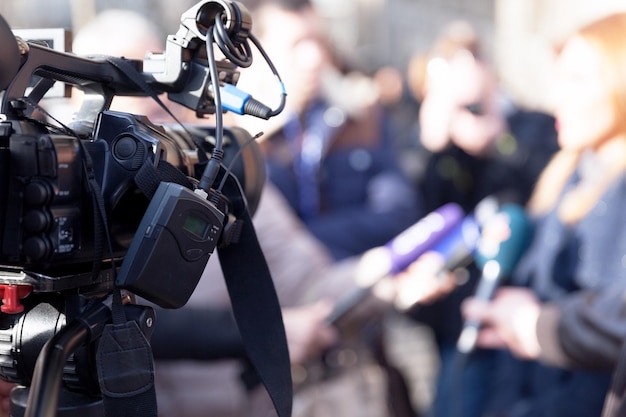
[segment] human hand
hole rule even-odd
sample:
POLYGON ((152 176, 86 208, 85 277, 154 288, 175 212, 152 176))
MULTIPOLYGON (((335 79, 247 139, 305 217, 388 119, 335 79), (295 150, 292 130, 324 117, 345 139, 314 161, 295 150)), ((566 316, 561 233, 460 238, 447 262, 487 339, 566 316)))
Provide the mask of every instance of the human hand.
POLYGON ((401 310, 405 310, 418 303, 425 304, 430 303, 447 295, 454 290, 457 284, 454 274, 444 269, 445 260, 442 255, 436 252, 431 251, 425 253, 415 261, 405 270, 394 277, 393 280, 395 288, 395 298, 394 303, 397 308, 401 310))
POLYGON ((450 142, 449 128, 455 115, 457 106, 456 101, 453 95, 454 91, 450 84, 449 75, 450 71, 449 64, 444 58, 437 57, 430 60, 427 66, 427 75, 425 85, 425 93, 421 103, 419 112, 420 140, 423 146, 431 152, 439 152, 446 148, 450 142))
POLYGON ((309 359, 320 354, 325 349, 337 341, 338 334, 335 328, 325 322, 333 307, 332 303, 325 301, 321 301, 314 304, 299 307, 283 308, 283 319, 289 351, 290 359, 291 364, 303 364, 309 359))
POLYGON ((421 104, 419 117, 420 123, 421 140, 424 146, 432 152, 439 152, 447 146, 452 138, 451 131, 458 117, 464 113, 462 110, 467 104, 479 102, 483 95, 480 79, 481 71, 481 65, 470 51, 465 49, 460 49, 448 57, 437 56, 430 59, 427 65, 427 76, 425 82, 425 94, 421 104))
POLYGON ((8 417, 10 409, 10 393, 15 384, 13 383, 2 380, 0 380, 0 417, 8 417))
POLYGON ((486 348, 508 348, 516 356, 526 359, 537 359, 541 350, 536 333, 536 327, 541 305, 533 291, 525 288, 504 287, 499 289, 491 302, 485 302, 472 298, 466 299, 462 305, 462 312, 466 319, 480 321, 482 325, 478 336, 477 345, 486 348))
POLYGON ((474 57, 470 51, 460 50, 448 58, 434 57, 428 64, 427 92, 420 108, 420 118, 421 140, 425 147, 433 152, 440 152, 451 142, 471 155, 478 156, 492 153, 496 139, 501 137, 506 130, 506 121, 501 110, 501 101, 496 78, 491 67, 484 62, 474 57))

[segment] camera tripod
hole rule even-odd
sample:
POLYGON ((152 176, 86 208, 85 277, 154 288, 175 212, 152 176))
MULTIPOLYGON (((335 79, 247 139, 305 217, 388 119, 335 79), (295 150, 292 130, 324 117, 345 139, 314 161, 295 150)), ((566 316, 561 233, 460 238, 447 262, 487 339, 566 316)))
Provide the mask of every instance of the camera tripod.
MULTIPOLYGON (((50 338, 44 345, 37 357, 30 386, 19 385, 12 390, 10 417, 48 417, 52 416, 65 417, 77 416, 86 417, 101 417, 105 415, 102 395, 98 393, 98 379, 102 377, 95 369, 96 342, 99 342, 107 324, 111 323, 112 311, 108 299, 92 302, 84 312, 70 321, 50 338)), ((151 334, 155 318, 154 311, 151 307, 132 304, 126 304, 122 307, 129 322, 134 321, 144 334, 151 334)), ((51 321, 44 317, 36 317, 48 310, 35 307, 24 315, 20 321, 29 323, 51 321)), ((38 329, 39 333, 48 334, 51 329, 38 329)), ((27 353, 36 350, 26 346, 22 350, 27 353)))

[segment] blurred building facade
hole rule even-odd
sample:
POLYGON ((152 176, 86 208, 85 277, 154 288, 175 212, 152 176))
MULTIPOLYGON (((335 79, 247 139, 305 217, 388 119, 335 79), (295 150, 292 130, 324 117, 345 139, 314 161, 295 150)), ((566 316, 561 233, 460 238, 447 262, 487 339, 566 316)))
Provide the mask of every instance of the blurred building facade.
MULTIPOLYGON (((542 94, 546 89, 553 41, 572 27, 586 20, 614 10, 626 10, 626 2, 621 0, 464 0, 314 0, 329 23, 329 33, 338 52, 357 69, 370 72, 385 64, 403 69, 413 53, 425 51, 435 38, 440 28, 450 20, 463 18, 475 25, 483 41, 488 58, 493 60, 505 87, 513 97, 523 104, 542 107, 546 106, 546 98, 542 94)), ((174 33, 178 27, 181 13, 196 3, 196 0, 183 0, 173 3, 167 0, 136 0, 131 2, 123 0, 1 0, 0 12, 13 28, 63 27, 75 31, 94 14, 106 8, 128 8, 136 10, 153 19, 166 34, 174 33)), ((250 4, 256 0, 239 0, 244 4, 250 4)))
POLYGON ((578 25, 607 13, 626 10, 626 2, 622 0, 597 0, 592 2, 587 0, 343 0, 339 2, 332 0, 316 0, 330 23, 331 34, 336 38, 337 47, 351 58, 355 65, 371 70, 383 65, 392 65, 400 69, 404 68, 412 54, 426 51, 442 27, 451 20, 460 19, 467 20, 475 26, 483 44, 486 58, 493 61, 505 89, 516 101, 523 105, 549 110, 549 99, 545 95, 549 81, 553 47, 558 40, 578 25))

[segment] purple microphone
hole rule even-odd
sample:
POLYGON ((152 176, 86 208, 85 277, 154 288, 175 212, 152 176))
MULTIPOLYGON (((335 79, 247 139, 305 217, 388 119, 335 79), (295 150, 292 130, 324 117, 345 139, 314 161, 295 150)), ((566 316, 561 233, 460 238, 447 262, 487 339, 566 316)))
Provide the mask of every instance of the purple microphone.
POLYGON ((388 274, 395 274, 405 269, 421 255, 430 250, 461 223, 464 217, 464 213, 461 207, 454 203, 449 203, 435 210, 404 231, 389 242, 383 247, 386 249, 390 264, 388 274))
POLYGON ((449 203, 431 212, 383 246, 374 249, 367 252, 362 256, 360 265, 356 272, 358 281, 361 287, 337 302, 336 307, 327 320, 330 324, 336 321, 366 297, 371 291, 374 285, 386 277, 394 275, 402 271, 423 254, 432 249, 447 235, 457 228, 464 218, 463 208, 454 203, 449 203))

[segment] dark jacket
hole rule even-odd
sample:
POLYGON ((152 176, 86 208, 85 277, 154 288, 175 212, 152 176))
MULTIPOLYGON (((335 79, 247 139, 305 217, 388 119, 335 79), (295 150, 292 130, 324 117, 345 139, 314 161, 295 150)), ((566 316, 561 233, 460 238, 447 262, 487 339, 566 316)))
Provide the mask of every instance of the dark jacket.
POLYGON ((382 245, 420 218, 423 213, 419 196, 401 170, 388 138, 384 137, 384 125, 380 109, 374 106, 366 109, 361 115, 353 116, 337 107, 318 100, 300 119, 292 118, 278 131, 264 140, 261 145, 266 157, 268 178, 281 192, 298 215, 317 238, 329 248, 336 260, 359 254, 370 248, 382 245))
MULTIPOLYGON (((559 336, 563 338, 558 345, 571 363, 577 363, 584 367, 576 370, 567 370, 534 362, 521 362, 507 355, 503 355, 499 382, 495 390, 496 409, 508 410, 509 414, 494 413, 494 415, 558 417, 563 416, 596 416, 600 414, 611 379, 610 364, 617 351, 614 340, 607 344, 623 328, 613 320, 604 321, 598 313, 602 311, 585 310, 570 317, 571 305, 566 301, 564 306, 569 316, 563 316, 563 324, 559 336), (604 336, 599 337, 590 336, 590 328, 604 336), (589 351, 595 351, 594 357, 590 355, 589 351)), ((621 177, 612 184, 589 214, 572 226, 563 225, 554 211, 538 221, 533 242, 518 266, 514 279, 515 284, 532 287, 542 301, 559 302, 574 293, 583 290, 600 290, 625 280, 624 259, 626 248, 626 177, 621 177)), ((619 308, 614 304, 605 308, 609 311, 619 308)), ((556 349, 548 349, 554 357, 556 349)))
POLYGON ((612 385, 605 399, 602 417, 626 416, 626 343, 626 279, 619 279, 602 289, 584 291, 555 303, 546 304, 542 308, 538 321, 537 334, 541 349, 541 361, 550 364, 567 368, 582 368, 594 370, 614 370, 612 385))

